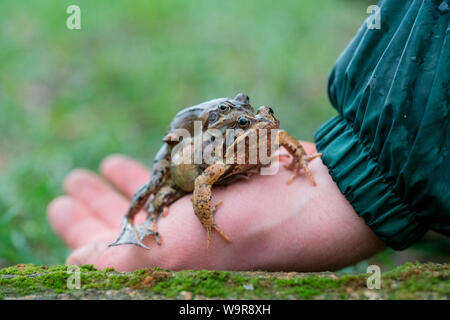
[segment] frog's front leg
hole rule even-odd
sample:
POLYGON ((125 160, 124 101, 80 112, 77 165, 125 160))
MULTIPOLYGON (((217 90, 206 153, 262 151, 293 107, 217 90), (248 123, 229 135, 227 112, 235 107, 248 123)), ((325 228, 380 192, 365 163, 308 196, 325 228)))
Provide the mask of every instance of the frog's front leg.
POLYGON ((214 220, 213 216, 221 202, 212 208, 211 207, 212 189, 212 185, 219 180, 219 178, 228 170, 228 165, 221 163, 217 163, 210 166, 199 176, 195 179, 195 188, 193 194, 192 200, 194 211, 196 215, 205 229, 207 234, 207 248, 209 247, 212 229, 216 230, 218 233, 226 242, 231 243, 231 241, 227 235, 218 227, 214 220))
POLYGON ((279 144, 287 149, 293 158, 290 164, 284 167, 295 172, 295 174, 286 182, 290 184, 299 174, 300 169, 303 169, 313 186, 317 185, 310 170, 308 166, 308 162, 316 158, 321 157, 322 153, 317 153, 310 155, 307 154, 303 147, 298 140, 293 137, 286 132, 281 130, 279 133, 279 144))

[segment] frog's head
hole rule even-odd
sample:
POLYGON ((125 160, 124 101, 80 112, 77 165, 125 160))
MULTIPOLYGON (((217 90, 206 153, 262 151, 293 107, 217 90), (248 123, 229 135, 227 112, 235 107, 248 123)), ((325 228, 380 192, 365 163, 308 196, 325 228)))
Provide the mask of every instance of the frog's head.
MULTIPOLYGON (((272 129, 279 130, 279 120, 275 118, 272 108, 265 106, 261 106, 255 115, 244 114, 240 116, 233 129, 241 129, 239 130, 235 130, 232 134, 233 139, 230 144, 227 139, 226 152, 226 157, 230 157, 235 147, 230 148, 232 144, 236 145, 244 141, 248 147, 245 156, 248 156, 248 150, 261 147, 261 140, 252 140, 251 136, 256 133, 259 135, 266 134, 269 138, 272 133, 272 129), (251 141, 259 141, 255 144, 251 144, 251 141)), ((268 140, 264 140, 266 144, 266 147, 271 147, 270 138, 268 140)))
MULTIPOLYGON (((268 129, 266 130, 274 129, 278 129, 280 124, 278 119, 275 118, 273 109, 267 106, 262 106, 260 107, 259 107, 256 114, 252 120, 251 118, 251 124, 248 126, 253 129, 268 129)), ((240 124, 244 122, 240 118, 239 122, 240 124)))
POLYGON ((229 127, 234 126, 237 120, 243 115, 253 115, 254 111, 253 107, 250 105, 248 96, 240 92, 234 99, 227 99, 219 103, 216 108, 209 110, 208 123, 208 129, 226 129, 229 127))
POLYGON ((273 122, 278 122, 278 121, 274 116, 274 112, 272 108, 264 105, 262 106, 260 106, 257 111, 256 116, 262 120, 273 122))
POLYGON ((279 129, 279 120, 274 117, 274 113, 273 109, 267 106, 261 106, 257 111, 256 115, 244 113, 239 115, 234 124, 230 124, 227 128, 236 129, 241 129, 247 131, 250 129, 268 129, 266 130, 275 129, 279 129))

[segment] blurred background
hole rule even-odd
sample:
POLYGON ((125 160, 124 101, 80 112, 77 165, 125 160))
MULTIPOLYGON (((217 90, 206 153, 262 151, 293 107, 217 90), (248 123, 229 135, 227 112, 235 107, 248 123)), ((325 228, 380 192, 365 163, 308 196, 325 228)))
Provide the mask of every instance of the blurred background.
MULTIPOLYGON (((283 128, 300 139, 313 141, 314 132, 322 123, 336 114, 327 98, 327 78, 337 58, 367 17, 366 8, 377 1, 331 0, 309 0, 271 1, 267 0, 225 1, 200 0, 128 1, 33 1, 27 2, 4 0, 0 2, 0 267, 16 263, 54 264, 64 263, 69 251, 52 231, 46 219, 46 205, 55 197, 62 194, 62 180, 72 168, 83 167, 96 171, 101 160, 110 153, 124 153, 149 165, 160 145, 162 136, 172 117, 181 109, 216 97, 232 97, 241 90, 250 96, 253 106, 267 104, 274 108, 283 128), (66 29, 67 7, 73 3, 81 7, 81 30, 66 29)), ((450 261, 450 244, 448 239, 429 233, 422 241, 406 251, 398 252, 389 249, 367 261, 342 270, 342 272, 365 272, 367 264, 378 263, 384 271, 407 261, 450 261)))

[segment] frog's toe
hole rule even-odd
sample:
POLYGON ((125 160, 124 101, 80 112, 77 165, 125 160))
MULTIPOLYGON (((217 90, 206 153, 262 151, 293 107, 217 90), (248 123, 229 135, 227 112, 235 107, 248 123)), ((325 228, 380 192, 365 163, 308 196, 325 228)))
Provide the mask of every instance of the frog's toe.
POLYGON ((168 206, 164 206, 162 216, 163 218, 167 217, 167 216, 169 212, 169 208, 168 206))
POLYGON ((288 170, 293 172, 294 173, 286 182, 288 185, 292 183, 299 174, 299 167, 298 162, 294 161, 293 161, 288 165, 283 165, 284 168, 288 170))
POLYGON ((273 155, 271 159, 275 161, 278 160, 281 162, 288 162, 292 157, 288 154, 275 154, 277 155, 273 155))
POLYGON ((151 249, 141 242, 139 233, 135 226, 134 226, 130 223, 128 219, 124 219, 120 233, 118 237, 113 243, 109 244, 109 246, 116 246, 126 244, 133 244, 141 247, 147 249, 151 249))
POLYGON ((313 153, 315 154, 308 155, 304 157, 307 162, 309 162, 316 158, 320 158, 322 155, 322 153, 313 153))
POLYGON ((308 163, 316 158, 319 158, 323 155, 320 153, 314 153, 316 154, 302 156, 297 158, 294 157, 291 162, 287 165, 282 166, 288 170, 289 170, 295 173, 294 174, 287 182, 287 184, 291 184, 294 180, 294 179, 300 175, 300 170, 303 169, 303 170, 313 186, 316 186, 316 183, 312 175, 312 173, 308 166, 308 163))
POLYGON ((224 241, 230 244, 233 242, 231 240, 215 223, 212 227, 219 235, 224 241))
MULTIPOLYGON (((286 184, 290 185, 295 179, 301 175, 300 170, 299 168, 294 168, 286 167, 284 168, 288 169, 294 173, 286 182, 286 184)), ((308 178, 314 186, 316 185, 311 173, 309 170, 308 166, 304 167, 304 170, 308 178)))
POLYGON ((211 209, 211 214, 214 215, 217 211, 219 207, 223 204, 223 200, 221 200, 217 202, 211 209))
POLYGON ((137 226, 136 225, 136 230, 139 237, 140 242, 141 241, 148 236, 153 235, 154 235, 157 243, 160 244, 160 240, 159 233, 155 230, 152 228, 153 224, 153 221, 148 219, 142 224, 137 226))
MULTIPOLYGON (((152 214, 146 219, 145 224, 147 228, 147 231, 145 232, 150 232, 150 231, 155 235, 155 239, 158 245, 161 245, 161 239, 158 231, 157 216, 152 214)), ((150 233, 146 235, 150 235, 152 233, 150 233)), ((140 239, 143 240, 143 237, 140 239)))

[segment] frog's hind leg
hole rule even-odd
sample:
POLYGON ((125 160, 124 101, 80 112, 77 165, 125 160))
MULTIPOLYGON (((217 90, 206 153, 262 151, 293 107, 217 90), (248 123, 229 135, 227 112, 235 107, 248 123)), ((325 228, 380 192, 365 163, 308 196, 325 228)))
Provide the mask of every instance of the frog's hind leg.
MULTIPOLYGON (((150 196, 158 190, 165 180, 170 168, 170 161, 168 160, 170 155, 167 145, 165 144, 160 150, 155 158, 155 162, 150 181, 138 190, 134 195, 131 201, 130 206, 124 218, 118 238, 108 246, 115 246, 125 244, 134 244, 149 250, 149 248, 143 244, 139 231, 134 225, 133 222, 135 216, 144 206, 147 202, 150 196)), ((158 235, 157 231, 152 231, 151 233, 147 233, 147 235, 151 234, 158 235)))
POLYGON ((158 191, 153 198, 146 208, 147 215, 147 219, 143 224, 139 226, 139 234, 141 242, 146 236, 155 234, 155 240, 159 245, 162 241, 158 232, 158 228, 157 221, 159 217, 167 215, 168 209, 170 204, 174 202, 186 194, 187 193, 176 187, 176 185, 169 179, 158 191))
MULTIPOLYGON (((126 215, 125 215, 119 235, 117 239, 112 243, 108 246, 116 246, 124 244, 134 244, 149 250, 147 246, 142 243, 139 233, 133 223, 133 220, 135 216, 140 210, 148 199, 152 191, 150 184, 151 183, 147 183, 136 192, 131 201, 131 204, 126 215)), ((152 233, 157 235, 157 232, 152 233)))
POLYGON ((155 236, 155 240, 158 245, 162 244, 161 243, 160 236, 157 228, 157 224, 156 221, 158 217, 158 214, 154 208, 151 202, 150 202, 146 208, 145 210, 147 213, 147 217, 145 221, 141 224, 137 226, 136 227, 137 234, 141 242, 148 236, 153 235, 155 236))

